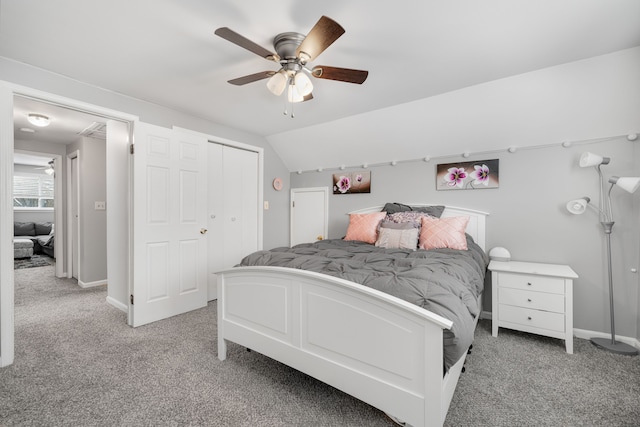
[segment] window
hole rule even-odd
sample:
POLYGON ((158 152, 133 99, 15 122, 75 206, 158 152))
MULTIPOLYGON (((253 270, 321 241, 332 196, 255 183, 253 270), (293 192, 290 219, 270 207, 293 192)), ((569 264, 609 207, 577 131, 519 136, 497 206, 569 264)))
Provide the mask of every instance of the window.
POLYGON ((13 205, 14 209, 26 208, 29 209, 50 209, 54 207, 54 181, 53 176, 43 174, 24 172, 15 172, 13 179, 13 205))

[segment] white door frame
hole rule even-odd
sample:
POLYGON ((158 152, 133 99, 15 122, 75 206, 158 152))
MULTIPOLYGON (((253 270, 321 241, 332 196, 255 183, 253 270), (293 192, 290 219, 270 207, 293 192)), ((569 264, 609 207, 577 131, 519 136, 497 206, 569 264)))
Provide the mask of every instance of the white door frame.
MULTIPOLYGON (((66 236, 67 244, 67 257, 66 278, 73 278, 74 256, 74 247, 77 242, 77 248, 79 251, 80 233, 79 219, 74 228, 74 223, 73 212, 79 214, 80 208, 80 183, 78 179, 79 171, 77 170, 80 166, 80 151, 76 150, 71 153, 67 154, 66 159, 67 202, 67 232, 66 236), (76 160, 76 170, 71 169, 74 158, 76 160), (75 190, 77 198, 75 201, 75 207, 73 196, 75 190)), ((78 271, 77 280, 80 276, 80 263, 79 254, 77 254, 77 263, 76 267, 78 271)))
POLYGON ((128 114, 31 88, 0 80, 0 367, 8 366, 13 363, 15 355, 14 298, 13 241, 13 209, 12 198, 14 137, 13 130, 13 96, 21 96, 31 98, 44 102, 53 103, 77 110, 121 121, 132 122, 137 121, 138 117, 128 114))

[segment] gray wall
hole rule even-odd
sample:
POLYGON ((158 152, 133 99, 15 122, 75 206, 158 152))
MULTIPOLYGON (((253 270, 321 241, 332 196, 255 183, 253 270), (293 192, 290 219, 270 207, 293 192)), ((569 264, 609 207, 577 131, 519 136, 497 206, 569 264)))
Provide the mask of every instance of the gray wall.
POLYGON ((95 201, 106 201, 106 144, 104 140, 82 137, 79 140, 67 146, 67 154, 79 151, 79 238, 79 282, 88 283, 107 281, 107 231, 106 210, 95 210, 95 201))
MULTIPOLYGON (((329 238, 339 238, 345 234, 348 223, 347 211, 382 204, 389 201, 431 203, 473 208, 490 213, 487 222, 487 248, 502 246, 508 248, 514 260, 569 264, 580 277, 574 286, 574 328, 596 331, 609 332, 608 295, 603 232, 594 211, 589 211, 578 217, 566 212, 565 205, 569 200, 588 195, 597 203, 598 197, 598 177, 594 168, 579 168, 578 159, 582 152, 589 151, 613 158, 611 164, 602 168, 605 175, 640 176, 640 141, 630 142, 623 136, 606 142, 584 144, 575 143, 567 149, 560 145, 548 146, 548 141, 541 141, 539 148, 521 149, 515 153, 499 152, 473 156, 467 160, 500 159, 500 187, 496 189, 453 191, 435 191, 436 164, 464 161, 459 155, 427 162, 418 161, 371 168, 372 190, 371 194, 330 195, 329 238)), ((620 335, 638 338, 640 297, 638 293, 639 278, 631 269, 638 268, 640 257, 640 223, 639 218, 640 192, 632 195, 615 188, 612 194, 615 224, 612 244, 614 257, 614 280, 616 303, 616 332, 620 335)), ((337 170, 290 175, 292 188, 331 186, 331 177, 337 170)), ((491 310, 490 288, 485 296, 485 310, 491 310)))
MULTIPOLYGON (((102 107, 138 116, 141 121, 166 127, 176 126, 204 133, 210 135, 264 148, 264 198, 270 202, 270 209, 264 212, 264 248, 286 245, 289 240, 289 224, 288 195, 286 191, 278 192, 274 191, 271 185, 273 178, 282 176, 285 186, 288 182, 288 171, 277 154, 263 137, 221 125, 198 117, 102 89, 98 87, 73 80, 60 75, 0 57, 0 79, 9 82, 102 107)), ((251 116, 245 119, 251 120, 251 116)))

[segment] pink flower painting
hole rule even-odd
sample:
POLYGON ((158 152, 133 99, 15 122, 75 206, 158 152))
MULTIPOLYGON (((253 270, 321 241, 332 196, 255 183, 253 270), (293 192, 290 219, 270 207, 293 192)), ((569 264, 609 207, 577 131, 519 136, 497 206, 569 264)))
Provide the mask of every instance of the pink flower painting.
POLYGON ((454 190, 469 189, 492 188, 498 188, 499 184, 499 159, 492 159, 473 162, 466 162, 443 164, 437 164, 436 181, 436 186, 437 190, 454 190))
POLYGON ((345 172, 337 174, 333 174, 333 194, 370 193, 371 185, 371 171, 363 171, 361 172, 352 172, 354 173, 345 172))

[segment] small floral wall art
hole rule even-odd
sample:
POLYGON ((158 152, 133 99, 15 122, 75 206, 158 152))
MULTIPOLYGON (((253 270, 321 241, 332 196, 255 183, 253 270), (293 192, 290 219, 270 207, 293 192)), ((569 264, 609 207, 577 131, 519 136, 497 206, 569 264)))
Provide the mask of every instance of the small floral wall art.
POLYGON ((371 171, 362 171, 360 172, 352 172, 333 174, 333 194, 343 194, 366 193, 371 193, 371 171))
POLYGON ((486 160, 443 164, 437 164, 436 189, 439 190, 487 189, 499 187, 499 159, 486 160))

